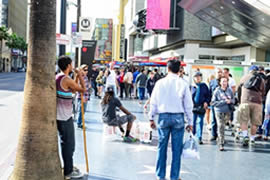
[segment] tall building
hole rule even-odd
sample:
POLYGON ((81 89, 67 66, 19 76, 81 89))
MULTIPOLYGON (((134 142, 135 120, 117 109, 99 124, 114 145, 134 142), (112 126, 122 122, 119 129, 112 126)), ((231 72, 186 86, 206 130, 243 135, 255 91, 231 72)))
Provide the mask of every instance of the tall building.
POLYGON ((12 29, 12 32, 14 32, 18 35, 22 37, 26 40, 27 34, 27 18, 28 0, 8 0, 8 27, 12 29))
POLYGON ((2 0, 2 2, 0 4, 0 20, 1 18, 0 24, 1 22, 0 26, 3 26, 8 27, 8 0, 2 0))
MULTIPOLYGON (((187 73, 192 75, 197 68, 200 68, 206 80, 209 75, 214 74, 214 70, 216 66, 225 67, 230 67, 233 77, 238 81, 241 76, 247 71, 247 67, 253 64, 269 66, 270 56, 269 48, 270 42, 269 36, 263 34, 269 34, 267 23, 261 22, 270 22, 270 14, 264 13, 241 0, 227 1, 203 0, 199 1, 179 0, 171 0, 170 17, 170 24, 169 29, 162 29, 152 30, 147 33, 138 33, 132 24, 135 15, 141 7, 143 0, 129 0, 125 8, 125 23, 127 31, 126 37, 129 41, 128 46, 129 61, 137 62, 143 60, 155 61, 156 60, 167 60, 173 58, 177 58, 184 61, 187 64, 186 69, 187 73)), ((144 9, 149 13, 147 5, 156 5, 159 0, 145 0, 144 9)), ((164 7, 160 6, 150 10, 157 11, 157 15, 164 7)), ((165 1, 160 0, 160 3, 165 1)))

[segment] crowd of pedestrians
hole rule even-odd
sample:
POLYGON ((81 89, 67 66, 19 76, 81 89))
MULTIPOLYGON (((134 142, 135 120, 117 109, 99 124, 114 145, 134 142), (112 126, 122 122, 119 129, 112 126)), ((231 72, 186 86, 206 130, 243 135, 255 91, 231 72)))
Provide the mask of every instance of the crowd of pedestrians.
MULTIPOLYGON (((83 104, 85 109, 90 98, 90 89, 93 89, 96 97, 101 99, 102 121, 106 124, 120 129, 124 142, 136 142, 136 138, 132 137, 130 133, 132 128, 133 123, 136 117, 122 105, 121 100, 126 99, 138 99, 140 105, 147 99, 143 107, 146 111, 149 104, 150 109, 148 114, 151 128, 158 130, 158 151, 156 169, 156 174, 159 179, 165 179, 167 150, 169 138, 171 135, 172 147, 172 155, 171 178, 173 180, 179 179, 179 175, 181 164, 181 155, 183 147, 183 137, 185 129, 191 133, 198 139, 198 143, 202 145, 204 142, 203 134, 205 119, 208 125, 206 129, 211 130, 210 142, 218 140, 219 150, 224 151, 226 142, 225 133, 226 125, 233 131, 235 126, 240 126, 243 146, 254 144, 256 140, 261 138, 268 140, 270 129, 270 96, 268 92, 270 88, 270 74, 261 67, 253 66, 249 67, 249 73, 242 77, 238 85, 231 75, 229 68, 215 68, 215 74, 210 77, 207 83, 203 82, 203 75, 198 68, 192 75, 193 82, 189 82, 189 78, 185 74, 183 67, 180 67, 180 62, 176 60, 167 61, 167 73, 165 77, 159 73, 158 68, 151 71, 144 68, 122 67, 116 69, 113 62, 106 69, 98 69, 94 66, 90 77, 88 77, 88 65, 83 65, 77 70, 73 81, 68 75, 73 71, 70 57, 63 56, 59 58, 58 65, 62 72, 56 75, 57 93, 57 125, 61 142, 61 154, 64 161, 64 174, 66 178, 76 178, 81 177, 81 173, 73 165, 73 155, 75 143, 73 122, 72 115, 72 92, 77 92, 78 102, 83 104), (120 117, 117 112, 120 110, 126 115, 120 117), (157 122, 153 121, 156 115, 159 116, 157 122), (127 123, 126 129, 122 126, 127 123), (148 98, 145 97, 147 92, 148 98), (236 118, 233 114, 237 114, 236 118)), ((82 112, 79 107, 79 115, 76 119, 78 128, 82 128, 82 112)))

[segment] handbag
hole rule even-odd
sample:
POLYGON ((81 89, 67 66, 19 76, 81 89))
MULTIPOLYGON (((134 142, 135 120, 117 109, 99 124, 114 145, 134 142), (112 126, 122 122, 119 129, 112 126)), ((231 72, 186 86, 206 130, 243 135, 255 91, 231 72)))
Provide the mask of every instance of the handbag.
POLYGON ((205 114, 206 111, 203 105, 194 105, 193 109, 193 113, 200 114, 205 114))
MULTIPOLYGON (((235 111, 235 107, 234 104, 230 103, 232 104, 228 104, 229 109, 231 112, 235 111)), ((224 93, 227 99, 229 97, 227 95, 224 91, 224 93)))

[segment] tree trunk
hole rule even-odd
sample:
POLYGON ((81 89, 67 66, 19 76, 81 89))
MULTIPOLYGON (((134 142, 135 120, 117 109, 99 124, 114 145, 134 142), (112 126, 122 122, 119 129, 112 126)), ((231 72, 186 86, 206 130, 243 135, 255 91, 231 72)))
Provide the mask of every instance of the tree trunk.
POLYGON ((56 40, 56 0, 31 0, 30 24, 28 56, 28 69, 25 83, 23 112, 18 146, 14 170, 9 180, 62 180, 63 178, 61 171, 60 162, 58 151, 56 119, 56 97, 55 74, 56 40))

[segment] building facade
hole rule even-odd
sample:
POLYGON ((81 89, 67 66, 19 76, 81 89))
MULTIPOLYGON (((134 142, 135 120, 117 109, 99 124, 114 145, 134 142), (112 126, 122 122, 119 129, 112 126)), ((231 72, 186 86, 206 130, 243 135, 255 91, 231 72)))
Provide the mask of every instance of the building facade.
POLYGON ((178 5, 179 0, 171 0, 171 20, 174 20, 174 26, 170 29, 166 31, 155 33, 151 32, 143 34, 138 34, 132 23, 136 13, 142 8, 147 9, 147 3, 142 0, 129 0, 125 8, 125 23, 127 31, 126 36, 128 40, 128 49, 129 61, 150 60, 164 60, 175 57, 186 62, 187 66, 185 68, 188 74, 192 74, 198 68, 202 69, 202 72, 206 77, 214 73, 215 66, 226 67, 230 67, 232 70, 232 74, 237 78, 241 76, 247 71, 247 67, 253 64, 259 64, 266 61, 269 57, 266 49, 254 46, 248 42, 241 40, 230 34, 230 32, 223 32, 213 27, 211 23, 204 21, 195 15, 187 11, 178 5), (144 4, 144 6, 139 6, 144 4))

